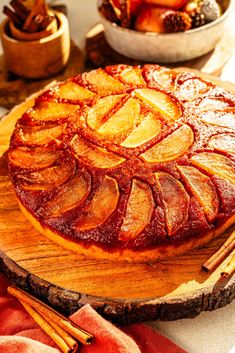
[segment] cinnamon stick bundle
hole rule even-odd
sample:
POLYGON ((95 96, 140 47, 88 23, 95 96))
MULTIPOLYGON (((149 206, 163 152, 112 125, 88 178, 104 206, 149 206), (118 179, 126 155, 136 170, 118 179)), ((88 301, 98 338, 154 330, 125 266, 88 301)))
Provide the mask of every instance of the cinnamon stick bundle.
POLYGON ((214 254, 202 265, 202 269, 207 272, 214 270, 235 248, 235 231, 233 231, 226 241, 215 254, 214 254))
POLYGON ((61 334, 60 328, 54 324, 54 326, 50 323, 41 315, 34 309, 23 301, 19 300, 22 305, 29 314, 34 320, 48 335, 57 345, 63 353, 71 353, 76 352, 78 345, 77 347, 76 340, 73 348, 71 347, 70 347, 61 334))
POLYGON ((23 4, 21 0, 11 0, 10 3, 11 8, 4 5, 3 12, 15 25, 15 26, 24 31, 30 33, 34 33, 38 31, 42 31, 46 29, 49 24, 56 18, 48 14, 48 9, 46 5, 45 0, 35 0, 34 4, 30 10, 23 4))
POLYGON ((21 302, 23 302, 33 308, 37 312, 51 324, 56 326, 52 326, 56 329, 57 326, 83 344, 87 345, 91 343, 93 336, 89 333, 78 326, 51 308, 47 305, 35 298, 26 292, 13 286, 9 286, 7 290, 9 294, 13 295, 15 297, 21 302))

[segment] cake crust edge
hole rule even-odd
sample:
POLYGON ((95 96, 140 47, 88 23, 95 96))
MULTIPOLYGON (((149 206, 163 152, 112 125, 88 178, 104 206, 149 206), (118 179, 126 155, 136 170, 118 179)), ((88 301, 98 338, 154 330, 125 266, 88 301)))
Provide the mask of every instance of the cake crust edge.
POLYGON ((213 239, 219 236, 235 223, 235 214, 219 227, 210 231, 205 233, 196 239, 192 239, 180 242, 176 244, 167 244, 161 245, 154 249, 150 249, 142 251, 135 251, 128 249, 120 249, 113 252, 109 252, 95 245, 92 245, 88 247, 65 238, 45 226, 42 226, 38 220, 34 217, 29 212, 17 197, 18 204, 21 210, 24 215, 33 226, 38 231, 52 241, 66 249, 94 259, 98 259, 114 261, 140 262, 155 262, 155 261, 174 257, 193 249, 202 247, 213 239))

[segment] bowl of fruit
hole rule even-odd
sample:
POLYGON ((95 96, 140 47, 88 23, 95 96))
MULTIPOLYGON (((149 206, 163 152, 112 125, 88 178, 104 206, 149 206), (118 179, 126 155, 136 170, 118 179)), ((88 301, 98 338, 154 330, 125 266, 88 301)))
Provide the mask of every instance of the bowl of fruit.
POLYGON ((232 0, 98 0, 98 8, 102 24, 103 24, 106 38, 110 46, 119 53, 133 59, 148 62, 171 63, 189 60, 198 57, 207 53, 214 49, 217 43, 223 35, 226 19, 231 11, 231 7, 232 0))

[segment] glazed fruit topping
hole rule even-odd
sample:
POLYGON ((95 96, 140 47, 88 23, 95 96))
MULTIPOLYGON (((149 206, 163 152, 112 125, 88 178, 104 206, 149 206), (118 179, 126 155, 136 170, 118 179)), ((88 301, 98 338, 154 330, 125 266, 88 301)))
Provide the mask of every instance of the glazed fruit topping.
POLYGON ((42 102, 37 105, 36 109, 32 109, 29 113, 31 117, 32 118, 36 120, 43 121, 54 121, 62 119, 69 118, 67 117, 73 115, 80 109, 79 105, 70 104, 66 104, 54 102, 49 102, 45 101, 47 102, 42 102))
POLYGON ((138 67, 134 67, 128 66, 123 69, 118 71, 115 76, 121 80, 124 84, 127 84, 139 86, 146 86, 146 82, 144 80, 142 76, 142 70, 138 67))
POLYGON ((82 101, 90 98, 94 96, 94 93, 84 88, 76 83, 72 81, 68 81, 56 87, 55 92, 54 92, 56 97, 61 98, 68 100, 75 100, 82 101))
POLYGON ((173 121, 179 119, 182 113, 181 110, 180 106, 177 100, 172 98, 172 97, 160 91, 152 89, 146 88, 142 89, 139 89, 135 90, 135 95, 145 103, 148 104, 158 112, 159 112, 163 115, 166 120, 173 121))
POLYGON ((124 85, 118 80, 109 75, 104 71, 101 69, 97 69, 99 70, 93 70, 88 73, 84 74, 84 77, 86 81, 87 81, 89 86, 91 86, 92 90, 94 90, 102 96, 103 95, 122 93, 124 88, 124 85))
POLYGON ((210 178, 195 168, 190 166, 178 166, 178 168, 184 181, 193 194, 204 209, 204 211, 209 221, 212 222, 217 214, 219 205, 218 197, 217 196, 215 187, 210 178))
POLYGON ((97 131, 100 135, 112 138, 117 135, 120 136, 124 136, 133 129, 135 125, 139 122, 141 118, 140 111, 140 104, 138 100, 134 98, 130 98, 125 104, 100 127, 97 131))
POLYGON ((113 95, 102 98, 97 101, 92 107, 88 107, 86 114, 87 114, 87 123, 90 128, 94 130, 97 130, 107 118, 108 113, 113 110, 116 105, 121 102, 121 100, 125 97, 124 93, 123 95, 113 95))
POLYGON ((235 153, 235 134, 221 134, 213 136, 212 136, 209 142, 208 146, 214 148, 214 149, 219 151, 231 153, 235 153))
POLYGON ((170 236, 174 234, 184 225, 188 218, 189 197, 180 181, 179 181, 169 174, 164 172, 158 172, 154 174, 161 193, 162 202, 165 210, 165 214, 167 230, 170 236))
POLYGON ((161 132, 162 128, 162 123, 158 116, 157 115, 152 113, 148 113, 136 128, 134 128, 132 132, 129 135, 121 144, 121 146, 128 148, 134 148, 139 146, 145 143, 155 137, 161 132))
POLYGON ((123 223, 121 229, 119 237, 120 240, 128 240, 134 238, 144 230, 149 223, 151 219, 155 204, 154 203, 153 197, 151 189, 147 184, 136 179, 133 179, 132 186, 123 223))
POLYGON ((68 160, 63 163, 50 167, 44 169, 36 172, 19 174, 17 176, 18 181, 23 189, 32 190, 42 190, 40 191, 52 189, 63 184, 69 180, 73 176, 75 172, 75 162, 72 160, 68 160))
POLYGON ((192 100, 197 98, 199 97, 207 91, 208 89, 209 88, 207 83, 200 79, 192 78, 193 79, 189 79, 182 83, 180 87, 179 94, 180 99, 188 100, 192 100))
POLYGON ((116 180, 108 176, 105 176, 98 190, 95 194, 91 201, 85 209, 83 214, 78 221, 76 226, 79 230, 83 231, 98 227, 104 223, 116 209, 118 203, 119 197, 119 193, 118 184, 116 180))
POLYGON ((93 167, 102 169, 115 167, 119 165, 125 161, 125 159, 103 148, 97 146, 77 135, 75 135, 70 144, 72 148, 74 155, 79 159, 83 160, 83 162, 93 167))
POLYGON ((177 159, 187 151, 194 141, 194 135, 193 131, 189 125, 184 125, 176 130, 171 134, 148 150, 141 155, 141 158, 150 163, 162 163, 177 159))
POLYGON ((16 166, 21 168, 30 169, 42 169, 47 167, 51 165, 61 156, 61 152, 57 150, 53 150, 43 147, 30 148, 26 147, 16 147, 11 149, 10 149, 8 153, 9 160, 16 166))
POLYGON ((91 179, 88 173, 83 174, 85 175, 75 175, 70 181, 63 185, 60 191, 50 200, 44 205, 44 212, 47 217, 58 217, 68 211, 77 207, 85 201, 88 196, 90 192, 91 183, 91 179))
POLYGON ((219 126, 227 128, 235 129, 235 111, 234 113, 224 112, 216 112, 210 111, 205 113, 201 116, 201 120, 205 123, 211 125, 219 126))
POLYGON ((219 176, 220 177, 225 180, 229 181, 230 183, 235 184, 235 167, 234 162, 233 162, 228 158, 223 155, 217 153, 203 152, 196 155, 191 158, 193 164, 204 170, 210 174, 219 176))
POLYGON ((65 124, 53 126, 48 125, 44 126, 36 126, 32 127, 28 126, 18 126, 15 131, 15 135, 14 136, 17 141, 23 143, 27 145, 47 145, 47 144, 58 140, 64 132, 66 128, 67 124, 65 122, 65 124))

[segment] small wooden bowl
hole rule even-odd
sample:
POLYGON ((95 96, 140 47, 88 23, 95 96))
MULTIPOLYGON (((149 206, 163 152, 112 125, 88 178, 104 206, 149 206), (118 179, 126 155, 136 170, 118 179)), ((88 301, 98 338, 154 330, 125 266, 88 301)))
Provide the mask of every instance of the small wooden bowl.
POLYGON ((29 41, 16 39, 12 38, 10 31, 9 20, 5 20, 2 24, 1 29, 1 38, 4 51, 6 70, 24 78, 34 79, 47 78, 61 71, 66 65, 68 61, 70 52, 70 38, 68 21, 65 15, 59 12, 55 12, 56 19, 58 28, 56 32, 41 38, 29 41))

